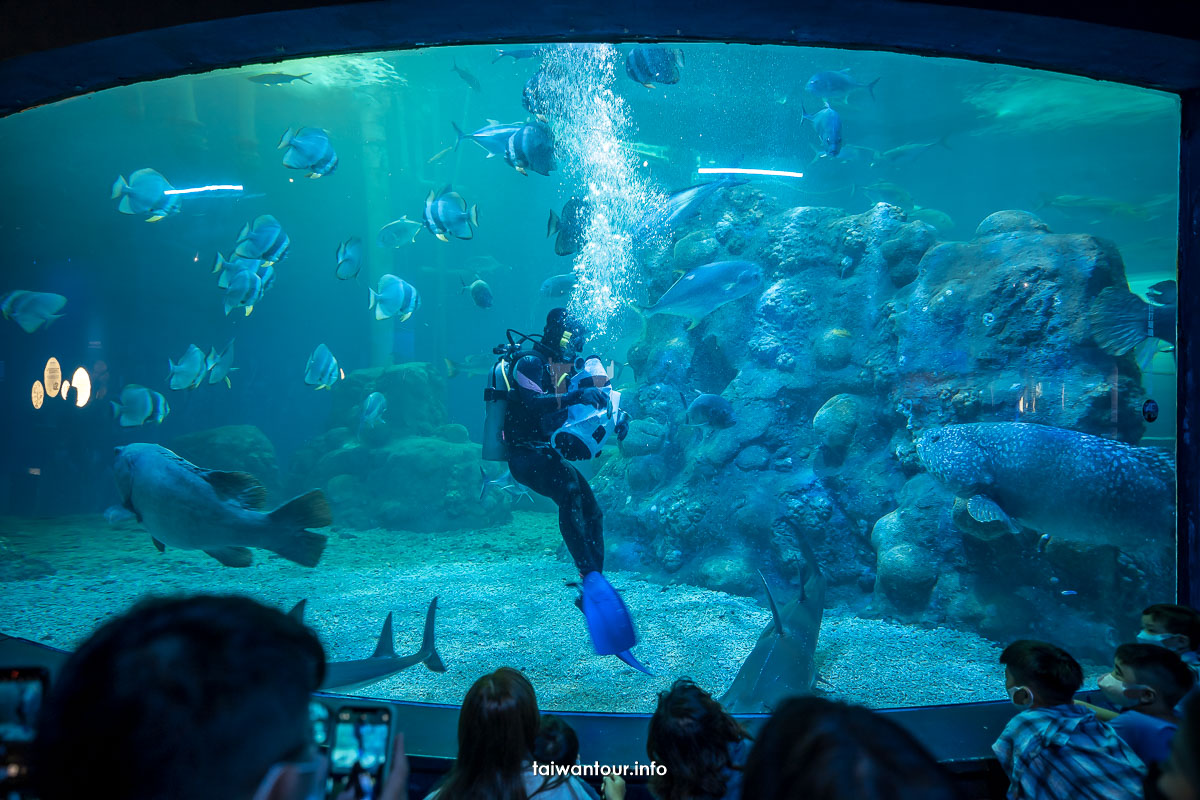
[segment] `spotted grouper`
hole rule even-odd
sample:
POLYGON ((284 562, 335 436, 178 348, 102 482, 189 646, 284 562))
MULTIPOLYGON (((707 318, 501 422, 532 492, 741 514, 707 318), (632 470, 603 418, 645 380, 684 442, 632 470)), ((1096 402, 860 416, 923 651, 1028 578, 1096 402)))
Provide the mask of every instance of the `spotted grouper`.
POLYGON ((1108 544, 1127 549, 1170 540, 1174 536, 1176 472, 1172 455, 1162 449, 1138 447, 1066 429, 1027 423, 979 423, 948 426, 924 432, 916 441, 917 454, 931 475, 967 502, 968 513, 978 522, 1001 522, 1014 532, 1022 525, 1053 537, 1096 545, 1108 544))
POLYGON ((116 448, 115 473, 123 504, 147 528, 160 552, 167 547, 202 550, 228 567, 247 567, 253 559, 249 547, 266 549, 303 566, 316 566, 323 552, 328 537, 306 529, 331 525, 330 507, 320 489, 298 497, 267 513, 259 511, 267 494, 262 484, 249 473, 208 470, 195 466, 164 447, 143 442, 116 448))

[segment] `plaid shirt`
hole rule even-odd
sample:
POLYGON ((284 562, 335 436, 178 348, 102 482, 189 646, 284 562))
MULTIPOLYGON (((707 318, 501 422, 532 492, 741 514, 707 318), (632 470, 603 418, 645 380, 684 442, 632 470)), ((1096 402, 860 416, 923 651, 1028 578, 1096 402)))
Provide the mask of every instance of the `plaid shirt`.
POLYGON ((1120 739, 1109 725, 1097 719, 1090 710, 1072 704, 1026 710, 1011 720, 993 746, 993 750, 1010 780, 1008 800, 1140 800, 1143 795, 1142 775, 1146 772, 1144 764, 1126 743, 1120 739))

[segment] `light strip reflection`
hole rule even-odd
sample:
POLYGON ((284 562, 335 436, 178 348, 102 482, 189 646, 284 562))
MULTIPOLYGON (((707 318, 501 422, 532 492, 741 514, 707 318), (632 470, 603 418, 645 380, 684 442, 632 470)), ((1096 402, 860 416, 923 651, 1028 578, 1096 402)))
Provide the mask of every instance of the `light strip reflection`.
POLYGON ((241 192, 245 188, 241 185, 212 185, 208 186, 184 189, 174 189, 164 190, 164 195, 172 195, 189 194, 214 191, 234 191, 241 192))
POLYGON ((700 168, 697 170, 699 174, 748 174, 804 178, 804 173, 789 171, 731 167, 729 168, 700 168))

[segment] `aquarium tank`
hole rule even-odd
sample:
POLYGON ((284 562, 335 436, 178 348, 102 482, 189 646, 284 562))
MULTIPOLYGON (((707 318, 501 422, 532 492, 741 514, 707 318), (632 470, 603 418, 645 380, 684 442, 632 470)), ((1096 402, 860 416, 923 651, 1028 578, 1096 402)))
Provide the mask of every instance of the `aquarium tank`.
POLYGON ((400 701, 458 704, 477 676, 508 664, 531 677, 544 710, 646 712, 677 677, 689 676, 738 711, 762 711, 781 689, 891 708, 1005 699, 999 652, 1014 638, 1048 639, 1073 652, 1091 679, 1109 670, 1113 646, 1134 638, 1143 606, 1176 600, 1176 273, 1180 107, 1174 94, 1002 65, 862 50, 772 46, 589 43, 442 47, 309 58, 150 81, 79 96, 0 119, 8 152, 2 225, 0 631, 70 651, 100 623, 148 594, 230 591, 303 615, 324 642, 335 678, 325 688, 400 701), (612 590, 600 599, 625 627, 598 637, 596 596, 576 602, 598 573, 612 590), (545 370, 520 371, 531 353, 545 370))

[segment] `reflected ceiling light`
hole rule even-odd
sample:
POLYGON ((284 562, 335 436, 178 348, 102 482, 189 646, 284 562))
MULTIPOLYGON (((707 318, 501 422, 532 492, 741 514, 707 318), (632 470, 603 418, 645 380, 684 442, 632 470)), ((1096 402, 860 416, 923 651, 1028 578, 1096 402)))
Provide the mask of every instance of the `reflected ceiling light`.
POLYGON ((71 385, 69 381, 63 381, 61 385, 61 390, 60 395, 64 400, 67 399, 67 395, 71 385))
POLYGON ((76 369, 71 379, 71 384, 75 387, 76 393, 76 397, 75 402, 76 406, 82 408, 89 402, 91 395, 91 384, 90 377, 87 371, 81 366, 76 369))
POLYGON ((242 185, 211 185, 201 187, 181 189, 174 189, 164 190, 163 194, 168 195, 178 195, 220 191, 235 192, 242 192, 244 188, 242 185))
POLYGON ((58 395, 61 387, 62 377, 61 367, 59 363, 55 358, 51 357, 45 365, 43 379, 46 394, 52 397, 58 395))
POLYGON ((32 387, 32 404, 35 409, 39 409, 42 407, 44 400, 45 392, 41 381, 35 381, 32 387))
POLYGON ((728 168, 710 168, 706 167, 697 169, 699 174, 746 174, 804 178, 804 173, 791 171, 759 169, 730 167, 728 168))

